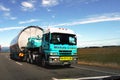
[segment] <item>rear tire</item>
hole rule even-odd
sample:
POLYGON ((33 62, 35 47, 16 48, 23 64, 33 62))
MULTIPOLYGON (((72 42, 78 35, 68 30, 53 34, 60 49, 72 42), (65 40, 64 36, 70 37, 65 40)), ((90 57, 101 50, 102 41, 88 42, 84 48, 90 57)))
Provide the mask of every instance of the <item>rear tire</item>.
POLYGON ((30 63, 29 57, 28 55, 26 59, 27 63, 30 63))
POLYGON ((30 58, 30 64, 33 64, 34 62, 32 56, 31 54, 29 58, 30 58))

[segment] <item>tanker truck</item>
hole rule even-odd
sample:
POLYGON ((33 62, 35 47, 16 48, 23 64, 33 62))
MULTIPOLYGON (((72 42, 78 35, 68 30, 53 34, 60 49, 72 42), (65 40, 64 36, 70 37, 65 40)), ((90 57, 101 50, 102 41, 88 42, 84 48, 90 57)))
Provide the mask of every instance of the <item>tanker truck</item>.
POLYGON ((43 29, 37 26, 31 26, 24 28, 18 35, 18 36, 11 41, 10 48, 10 58, 12 59, 25 61, 29 63, 35 63, 40 64, 45 67, 45 66, 50 65, 60 65, 69 66, 73 63, 77 63, 77 45, 76 47, 77 41, 76 35, 72 30, 61 28, 53 28, 43 29))

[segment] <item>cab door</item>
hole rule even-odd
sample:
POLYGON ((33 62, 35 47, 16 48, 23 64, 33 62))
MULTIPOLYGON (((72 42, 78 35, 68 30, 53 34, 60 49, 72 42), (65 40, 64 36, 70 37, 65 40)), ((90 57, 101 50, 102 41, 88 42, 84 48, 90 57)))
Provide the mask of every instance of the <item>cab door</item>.
POLYGON ((49 50, 50 38, 50 34, 48 33, 46 34, 44 34, 43 37, 43 42, 42 45, 43 43, 42 48, 45 50, 49 50))

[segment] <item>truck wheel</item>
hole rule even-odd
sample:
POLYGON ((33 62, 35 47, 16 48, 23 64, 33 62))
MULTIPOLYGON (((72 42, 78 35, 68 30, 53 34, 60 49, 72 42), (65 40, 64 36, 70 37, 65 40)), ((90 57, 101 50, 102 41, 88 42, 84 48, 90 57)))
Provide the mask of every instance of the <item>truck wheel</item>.
POLYGON ((44 67, 46 67, 46 65, 45 58, 42 58, 42 63, 40 64, 44 67))
POLYGON ((30 62, 29 57, 28 55, 26 60, 28 64, 30 62))
POLYGON ((23 59, 24 62, 28 61, 27 60, 27 56, 25 55, 23 59))
POLYGON ((33 61, 32 54, 30 57, 30 64, 31 64, 35 63, 33 61))

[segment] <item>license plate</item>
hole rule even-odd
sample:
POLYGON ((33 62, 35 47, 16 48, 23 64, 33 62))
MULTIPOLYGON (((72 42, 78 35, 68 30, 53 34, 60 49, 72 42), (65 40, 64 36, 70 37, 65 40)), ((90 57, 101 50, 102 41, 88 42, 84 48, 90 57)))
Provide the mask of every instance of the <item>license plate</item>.
POLYGON ((71 60, 74 58, 70 57, 60 57, 61 62, 62 61, 71 60))

